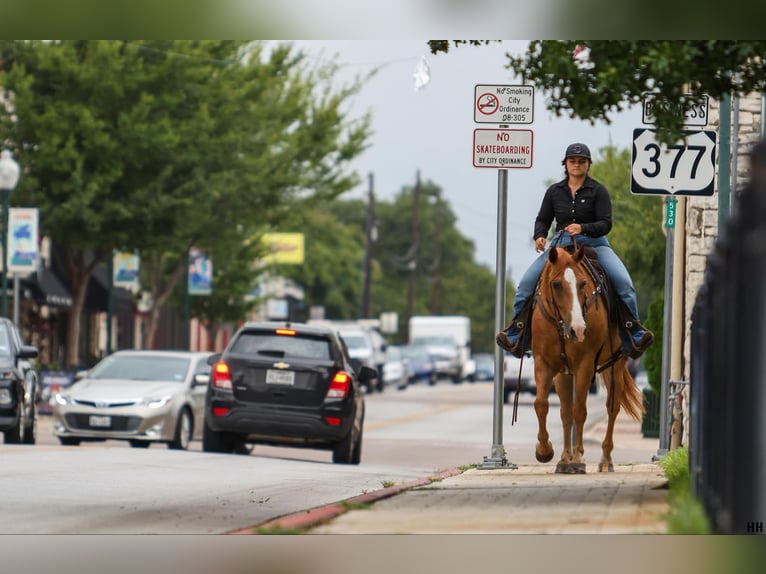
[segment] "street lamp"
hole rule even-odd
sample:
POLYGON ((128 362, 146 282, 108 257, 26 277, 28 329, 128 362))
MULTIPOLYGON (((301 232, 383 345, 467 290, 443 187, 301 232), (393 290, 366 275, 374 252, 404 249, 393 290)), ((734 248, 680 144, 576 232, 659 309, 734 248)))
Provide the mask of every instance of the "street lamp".
POLYGON ((10 151, 6 149, 0 152, 0 189, 2 192, 2 264, 2 316, 7 318, 8 314, 7 284, 8 280, 7 274, 8 260, 7 248, 8 236, 9 197, 11 192, 16 186, 18 182, 20 174, 20 169, 18 163, 14 160, 10 151))

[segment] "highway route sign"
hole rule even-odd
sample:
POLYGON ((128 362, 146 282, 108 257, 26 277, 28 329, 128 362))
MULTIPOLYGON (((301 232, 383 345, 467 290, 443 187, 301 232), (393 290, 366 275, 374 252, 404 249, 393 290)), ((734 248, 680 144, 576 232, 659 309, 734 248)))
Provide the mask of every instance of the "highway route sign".
POLYGON ((631 177, 631 192, 635 194, 709 196, 714 195, 716 144, 716 132, 711 130, 689 131, 685 132, 686 138, 669 147, 659 143, 654 130, 641 128, 633 131, 633 141, 631 177))

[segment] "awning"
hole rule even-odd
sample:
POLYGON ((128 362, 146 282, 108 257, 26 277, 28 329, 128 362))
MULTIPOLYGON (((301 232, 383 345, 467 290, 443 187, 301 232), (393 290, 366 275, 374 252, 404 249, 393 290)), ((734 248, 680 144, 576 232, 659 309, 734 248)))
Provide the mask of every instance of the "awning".
POLYGON ((21 282, 26 298, 33 300, 41 304, 60 307, 72 307, 72 300, 70 292, 52 270, 43 267, 43 269, 28 276, 22 279, 21 282), (26 295, 28 290, 29 296, 26 295))

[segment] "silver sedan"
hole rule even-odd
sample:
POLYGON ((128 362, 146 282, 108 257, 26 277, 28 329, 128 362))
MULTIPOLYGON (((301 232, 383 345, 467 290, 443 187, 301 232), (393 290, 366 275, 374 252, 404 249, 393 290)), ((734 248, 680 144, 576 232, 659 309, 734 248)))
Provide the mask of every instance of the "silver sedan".
POLYGON ((72 385, 56 395, 53 409, 54 421, 53 430, 62 445, 78 445, 83 441, 106 440, 111 439, 128 440, 133 447, 147 447, 153 442, 163 442, 173 449, 187 449, 192 438, 200 438, 204 422, 204 401, 211 368, 206 362, 211 353, 175 351, 118 351, 106 357, 72 385))

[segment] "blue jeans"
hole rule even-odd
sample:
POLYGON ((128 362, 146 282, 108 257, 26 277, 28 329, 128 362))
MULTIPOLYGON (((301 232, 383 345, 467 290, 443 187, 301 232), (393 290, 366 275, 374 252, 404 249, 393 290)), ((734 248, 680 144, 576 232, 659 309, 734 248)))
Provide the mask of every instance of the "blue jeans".
MULTIPOLYGON (((614 252, 605 236, 595 238, 579 235, 575 237, 578 244, 589 245, 597 251, 599 261, 605 270, 618 296, 624 301, 634 318, 638 320, 637 298, 631 277, 626 267, 614 252)), ((533 293, 548 257, 548 248, 536 258, 526 271, 519 282, 514 301, 514 316, 519 313, 524 303, 533 293)), ((567 234, 563 234, 561 240, 556 242, 556 246, 565 246, 571 244, 571 237, 567 234)))

